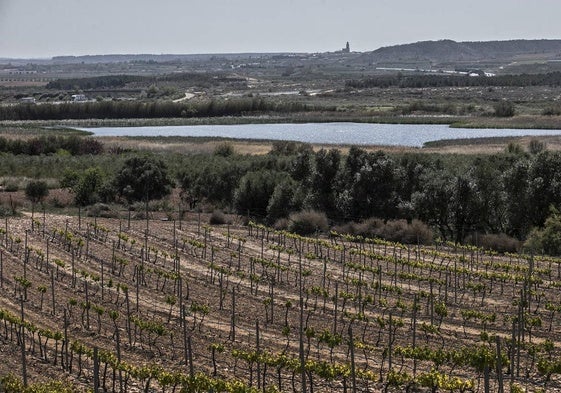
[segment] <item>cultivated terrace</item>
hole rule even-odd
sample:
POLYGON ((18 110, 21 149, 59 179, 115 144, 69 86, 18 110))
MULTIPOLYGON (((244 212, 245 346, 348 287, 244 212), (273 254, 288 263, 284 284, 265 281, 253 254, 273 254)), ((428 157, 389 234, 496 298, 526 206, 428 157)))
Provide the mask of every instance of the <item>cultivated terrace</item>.
POLYGON ((498 254, 473 247, 442 243, 435 246, 407 245, 331 232, 329 236, 304 237, 255 223, 210 225, 204 215, 189 213, 181 220, 79 217, 50 214, 6 218, 0 227, 0 370, 5 388, 51 380, 50 384, 69 391, 220 392, 273 392, 280 391, 335 392, 376 391, 485 392, 554 391, 561 388, 561 295, 561 260, 530 255, 498 254))

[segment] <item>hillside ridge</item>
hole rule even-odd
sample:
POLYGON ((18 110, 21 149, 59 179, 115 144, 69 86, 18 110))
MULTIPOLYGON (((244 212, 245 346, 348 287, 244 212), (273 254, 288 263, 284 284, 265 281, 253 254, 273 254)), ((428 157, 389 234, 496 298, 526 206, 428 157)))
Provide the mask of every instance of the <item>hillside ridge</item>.
POLYGON ((491 60, 514 60, 524 58, 541 58, 545 60, 556 60, 561 59, 561 40, 544 39, 528 40, 486 41, 470 41, 458 42, 447 39, 435 41, 426 41, 382 47, 373 51, 362 54, 356 61, 371 63, 416 61, 427 61, 439 63, 444 62, 457 62, 491 60))

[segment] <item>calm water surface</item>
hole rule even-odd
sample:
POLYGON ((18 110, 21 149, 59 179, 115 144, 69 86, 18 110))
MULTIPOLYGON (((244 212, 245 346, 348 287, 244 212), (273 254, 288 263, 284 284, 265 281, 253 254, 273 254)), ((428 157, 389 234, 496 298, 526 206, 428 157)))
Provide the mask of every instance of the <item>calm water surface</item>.
POLYGON ((287 140, 311 143, 330 144, 383 145, 421 147, 425 142, 446 139, 456 139, 490 137, 540 135, 561 135, 561 130, 498 129, 466 129, 450 128, 446 125, 412 125, 390 124, 346 123, 308 123, 304 124, 266 124, 220 125, 170 126, 140 127, 118 127, 80 128, 94 133, 97 136, 179 136, 202 137, 221 137, 243 139, 287 140))

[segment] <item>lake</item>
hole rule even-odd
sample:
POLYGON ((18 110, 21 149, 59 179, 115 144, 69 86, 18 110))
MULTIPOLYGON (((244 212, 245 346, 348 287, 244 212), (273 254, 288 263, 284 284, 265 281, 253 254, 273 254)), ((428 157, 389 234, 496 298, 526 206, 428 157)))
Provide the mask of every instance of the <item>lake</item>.
POLYGON ((561 135, 561 130, 503 129, 471 129, 451 128, 446 125, 414 125, 392 124, 350 123, 306 123, 304 124, 266 124, 220 125, 168 126, 79 128, 91 132, 96 136, 178 136, 201 137, 221 137, 239 139, 283 140, 323 144, 378 145, 421 147, 427 142, 445 139, 457 139, 491 137, 554 135, 561 135))

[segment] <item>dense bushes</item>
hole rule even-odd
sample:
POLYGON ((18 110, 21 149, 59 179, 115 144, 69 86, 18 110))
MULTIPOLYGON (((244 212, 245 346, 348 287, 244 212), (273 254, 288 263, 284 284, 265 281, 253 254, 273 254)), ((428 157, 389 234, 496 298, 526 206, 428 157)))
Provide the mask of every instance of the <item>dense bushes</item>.
MULTIPOLYGON (((167 166, 179 181, 183 209, 204 205, 227 210, 282 228, 290 228, 299 232, 323 231, 326 226, 322 214, 332 223, 356 222, 337 230, 368 236, 373 236, 409 243, 430 243, 433 233, 443 240, 464 242, 471 233, 479 233, 476 244, 499 250, 513 250, 519 247, 515 239, 525 240, 534 227, 542 227, 550 214, 550 205, 561 209, 561 153, 544 151, 545 145, 535 145, 531 155, 522 151, 485 156, 442 155, 370 152, 353 146, 345 156, 339 152, 322 150, 315 152, 304 146, 275 149, 275 154, 248 156, 236 154, 163 155, 145 167, 146 160, 139 160, 137 166, 131 156, 92 156, 89 160, 90 172, 81 157, 5 155, 4 167, 15 175, 22 175, 21 166, 30 166, 41 172, 44 168, 59 176, 55 166, 72 165, 79 173, 63 179, 76 194, 85 196, 76 199, 76 203, 85 205, 110 199, 109 191, 131 202, 161 197, 152 188, 136 182, 144 172, 157 173, 157 169, 167 166), (98 164, 102 175, 93 169, 98 164), (134 172, 132 167, 139 167, 141 172, 134 172), (503 233, 510 236, 488 235, 503 233)), ((165 175, 160 177, 165 180, 158 189, 167 189, 171 183, 165 175)), ((536 247, 547 249, 543 242, 536 247)))
POLYGON ((209 219, 209 223, 212 225, 218 225, 229 224, 230 222, 229 220, 224 213, 220 210, 214 210, 209 219))
POLYGON ((326 232, 329 226, 327 217, 325 213, 312 210, 306 210, 299 212, 293 213, 289 216, 288 223, 288 230, 301 235, 308 235, 320 232, 326 232))
POLYGON ((462 87, 479 86, 488 87, 511 86, 525 87, 528 86, 561 86, 561 72, 550 72, 552 73, 538 74, 504 75, 485 77, 474 77, 465 75, 431 75, 423 74, 405 75, 401 74, 380 76, 357 80, 350 80, 346 82, 346 86, 353 88, 369 88, 378 87, 385 88, 390 87, 413 88, 440 87, 462 87))
POLYGON ((71 90, 108 89, 125 87, 129 84, 133 83, 147 85, 162 82, 186 82, 192 85, 201 86, 214 86, 223 83, 235 83, 246 82, 246 78, 237 77, 219 73, 211 73, 182 72, 157 76, 123 75, 109 75, 81 78, 70 78, 58 79, 50 82, 46 85, 46 89, 71 90))
POLYGON ((532 228, 543 226, 551 206, 561 207, 561 154, 534 149, 532 155, 521 152, 478 157, 417 154, 388 154, 380 152, 370 152, 354 147, 344 157, 324 151, 315 152, 301 148, 290 155, 273 154, 252 158, 236 155, 226 157, 210 155, 195 167, 190 165, 182 182, 184 193, 198 200, 236 209, 239 214, 251 216, 273 225, 284 227, 290 226, 289 214, 306 210, 324 212, 333 223, 361 222, 349 227, 343 231, 402 241, 423 243, 431 241, 432 231, 441 239, 464 242, 470 233, 480 233, 479 245, 501 250, 518 248, 516 241, 484 234, 505 234, 515 239, 526 239, 532 228), (379 217, 379 221, 362 221, 370 217, 379 217))
POLYGON ((432 231, 427 225, 420 221, 415 219, 410 223, 403 219, 384 221, 378 218, 371 218, 358 223, 351 222, 334 228, 336 232, 346 233, 368 237, 375 237, 382 238, 387 240, 410 244, 431 244, 433 240, 433 235, 432 231))
POLYGON ((72 155, 77 155, 92 154, 97 155, 103 152, 103 144, 97 140, 91 138, 74 136, 42 136, 29 139, 8 139, 0 136, 0 152, 16 154, 35 155, 41 155, 52 154, 64 151, 72 155))
POLYGON ((546 220, 543 228, 534 228, 529 235, 528 238, 524 244, 524 246, 529 252, 536 253, 543 253, 557 256, 561 255, 561 214, 558 209, 552 207, 550 215, 546 220))
POLYGON ((474 234, 468 237, 465 242, 485 249, 494 250, 500 252, 508 252, 515 253, 519 251, 522 245, 522 242, 503 233, 501 234, 474 234))
POLYGON ((514 104, 508 101, 499 101, 493 106, 494 108, 494 115, 498 117, 510 117, 514 116, 515 112, 515 109, 514 104))
POLYGON ((47 89, 70 90, 84 90, 91 89, 114 88, 119 88, 123 87, 128 83, 142 81, 148 79, 149 77, 126 75, 106 75, 108 76, 103 76, 84 78, 80 78, 58 79, 47 83, 46 87, 47 89))
POLYGON ((241 99, 223 100, 217 99, 195 103, 175 103, 171 101, 153 101, 149 102, 135 101, 109 101, 78 103, 44 104, 37 105, 33 104, 22 104, 0 107, 0 120, 48 120, 104 118, 109 119, 136 118, 168 118, 191 117, 236 116, 251 113, 257 113, 271 111, 288 113, 308 110, 312 108, 304 104, 298 103, 277 103, 259 98, 239 98, 241 99))

